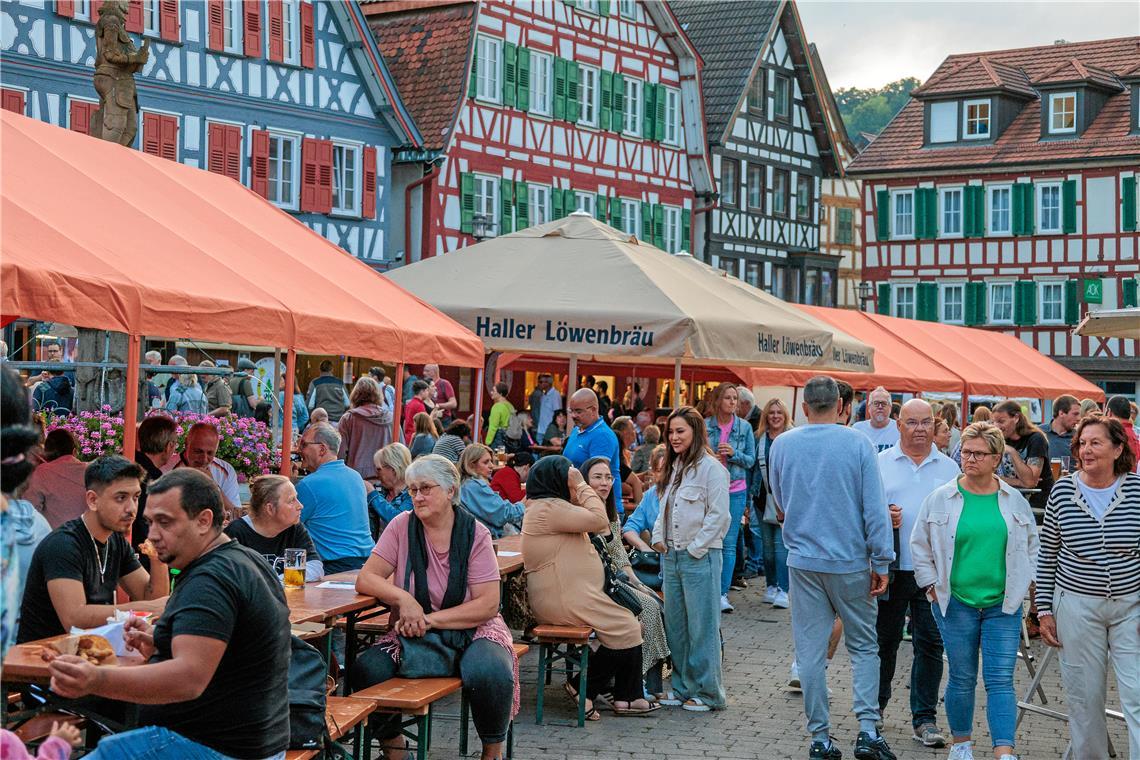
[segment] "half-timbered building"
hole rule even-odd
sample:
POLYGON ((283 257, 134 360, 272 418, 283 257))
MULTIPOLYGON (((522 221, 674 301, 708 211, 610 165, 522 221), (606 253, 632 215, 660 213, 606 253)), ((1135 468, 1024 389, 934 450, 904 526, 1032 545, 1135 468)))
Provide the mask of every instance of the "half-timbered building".
POLYGON ((838 176, 841 170, 824 103, 832 95, 821 84, 793 1, 739 3, 732 0, 676 0, 669 4, 705 62, 703 75, 707 136, 720 196, 704 232, 707 261, 744 280, 790 301, 833 306, 837 298, 839 257, 820 250, 820 202, 822 177, 838 176))
POLYGON ((1133 394, 1140 391, 1140 340, 1082 338, 1071 331, 1086 311, 1136 304, 1140 251, 1136 203, 1140 155, 1140 36, 949 56, 877 138, 851 164, 848 171, 863 180, 863 276, 877 285, 877 310, 896 316, 986 327, 1008 332, 1094 381, 1114 384, 1108 390, 1133 394))
MULTIPOLYGON (((289 0, 131 0, 126 29, 150 44, 149 61, 135 77, 140 108, 137 147, 147 152, 234 178, 353 254, 380 268, 395 251, 393 240, 403 239, 387 212, 393 150, 420 143, 415 124, 401 104, 356 2, 289 0)), ((4 108, 84 133, 99 102, 93 85, 94 33, 102 0, 5 0, 0 7, 0 75, 4 108)))
POLYGON ((446 253, 482 238, 511 232, 581 210, 671 252, 694 251, 692 240, 701 238, 701 216, 714 192, 702 125, 699 58, 666 3, 628 0, 538 0, 522 3, 499 0, 388 0, 361 4, 404 99, 424 134, 424 148, 398 152, 396 173, 406 225, 409 260, 446 253))

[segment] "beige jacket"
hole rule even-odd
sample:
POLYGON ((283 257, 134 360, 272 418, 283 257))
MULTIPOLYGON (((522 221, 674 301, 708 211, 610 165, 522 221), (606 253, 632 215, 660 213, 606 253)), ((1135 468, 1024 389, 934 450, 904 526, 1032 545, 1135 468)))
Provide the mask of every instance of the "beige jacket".
POLYGON ((686 550, 695 559, 701 559, 711 549, 720 549, 730 523, 728 471, 713 455, 707 454, 683 474, 680 484, 674 488, 674 478, 670 478, 669 485, 659 499, 661 506, 652 536, 652 544, 665 544, 667 550, 686 550))

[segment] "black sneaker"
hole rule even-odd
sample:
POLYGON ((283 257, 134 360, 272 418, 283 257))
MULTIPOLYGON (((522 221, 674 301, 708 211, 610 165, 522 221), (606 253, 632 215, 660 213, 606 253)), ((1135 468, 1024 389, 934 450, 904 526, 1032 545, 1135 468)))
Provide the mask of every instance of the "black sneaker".
POLYGON ((868 733, 861 731, 858 735, 854 747, 854 757, 858 760, 897 760, 897 756, 891 751, 885 740, 881 735, 872 739, 868 733))
POLYGON ((809 756, 809 760, 842 760, 842 753, 835 741, 829 738, 828 745, 818 741, 813 741, 810 748, 809 756))

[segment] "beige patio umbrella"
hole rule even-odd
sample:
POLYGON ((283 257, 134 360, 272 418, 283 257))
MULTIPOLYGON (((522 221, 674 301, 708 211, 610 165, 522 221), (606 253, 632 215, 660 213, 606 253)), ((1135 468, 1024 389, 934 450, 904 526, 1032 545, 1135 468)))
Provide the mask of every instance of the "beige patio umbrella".
POLYGON ((1112 338, 1140 339, 1140 307, 1127 308, 1089 312, 1082 321, 1075 331, 1078 335, 1095 337, 1112 338))
POLYGON ((492 351, 568 356, 574 373, 578 359, 673 363, 678 375, 682 364, 710 366, 806 367, 828 370, 868 371, 873 368, 873 349, 764 292, 743 288, 694 268, 693 262, 666 253, 583 213, 576 214, 393 270, 387 277, 475 332, 492 351))

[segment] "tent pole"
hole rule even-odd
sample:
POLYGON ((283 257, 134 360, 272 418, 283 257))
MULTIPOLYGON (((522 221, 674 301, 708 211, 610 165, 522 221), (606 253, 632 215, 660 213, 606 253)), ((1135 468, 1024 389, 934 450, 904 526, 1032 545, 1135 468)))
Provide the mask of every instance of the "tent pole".
POLYGON ((569 359, 569 363, 567 383, 566 399, 564 407, 569 415, 569 410, 570 398, 577 389, 578 377, 578 358, 577 354, 572 354, 569 359))
POLYGON ((793 419, 794 419, 796 412, 798 397, 798 386, 793 386, 793 395, 792 406, 790 410, 790 413, 793 419))
POLYGON ((481 367, 477 370, 476 379, 474 415, 474 423, 472 427, 472 442, 480 442, 481 422, 483 385, 485 368, 481 367))
MULTIPOLYGON (((274 347, 274 363, 273 376, 270 380, 271 395, 270 404, 271 412, 277 412, 277 392, 282 389, 278 387, 278 379, 282 376, 281 355, 281 351, 280 347, 274 347)), ((281 434, 282 430, 278 414, 273 413, 271 419, 273 439, 282 441, 282 446, 284 446, 284 438, 281 434)))
POLYGON ((680 388, 682 376, 682 367, 681 358, 676 358, 674 364, 673 395, 673 411, 679 408, 681 401, 681 392, 680 388))
POLYGON ((395 370, 394 387, 393 424, 393 430, 392 441, 404 443, 403 434, 403 429, 401 423, 403 377, 406 365, 402 362, 397 362, 395 370))
MULTIPOLYGON (((295 380, 296 350, 291 348, 287 350, 282 404, 283 408, 283 420, 281 428, 281 459, 280 474, 288 477, 292 474, 290 456, 292 449, 293 407, 293 396, 295 392, 295 380)), ((275 361, 279 364, 279 348, 275 353, 275 361)))
POLYGON ((970 389, 968 384, 963 385, 962 405, 959 417, 959 429, 965 429, 969 417, 969 401, 970 389))
POLYGON ((130 461, 134 462, 137 438, 139 386, 140 380, 141 336, 137 334, 128 334, 128 358, 126 370, 123 439, 123 444, 121 454, 130 461))

